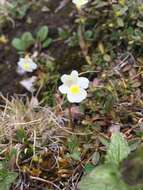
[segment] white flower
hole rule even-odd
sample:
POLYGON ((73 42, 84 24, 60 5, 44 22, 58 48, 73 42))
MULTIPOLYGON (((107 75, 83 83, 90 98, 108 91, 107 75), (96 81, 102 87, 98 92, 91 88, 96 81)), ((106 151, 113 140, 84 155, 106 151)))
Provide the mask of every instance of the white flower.
POLYGON ((21 85, 25 88, 27 89, 25 90, 28 90, 30 92, 34 92, 35 91, 34 84, 37 79, 37 77, 36 76, 32 76, 32 77, 25 79, 21 81, 20 82, 21 85))
POLYGON ((74 70, 75 71, 72 71, 70 75, 65 74, 61 77, 61 81, 64 83, 60 86, 59 87, 59 91, 64 94, 67 94, 67 98, 69 102, 74 103, 74 102, 77 103, 81 102, 83 100, 87 97, 87 93, 85 89, 87 89, 89 84, 89 80, 88 79, 84 77, 80 77, 78 76, 78 72, 74 70))
POLYGON ((7 3, 6 0, 0 0, 0 5, 5 5, 7 3))
POLYGON ((78 9, 81 9, 83 5, 84 6, 87 2, 88 4, 88 0, 72 0, 72 1, 76 6, 78 9))
POLYGON ((32 72, 37 69, 37 64, 35 63, 34 62, 29 56, 30 55, 26 55, 24 58, 20 58, 19 62, 18 63, 18 70, 19 74, 23 74, 25 72, 32 72))

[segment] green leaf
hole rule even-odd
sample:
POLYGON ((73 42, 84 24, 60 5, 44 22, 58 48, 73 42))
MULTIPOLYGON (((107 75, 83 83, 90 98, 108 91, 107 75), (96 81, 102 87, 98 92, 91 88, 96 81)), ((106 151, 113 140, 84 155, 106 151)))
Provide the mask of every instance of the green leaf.
POLYGON ((22 44, 24 48, 24 50, 28 49, 30 46, 34 44, 35 40, 30 32, 25 32, 22 36, 21 38, 22 44))
POLYGON ((34 44, 35 40, 30 32, 26 32, 20 37, 22 38, 14 38, 12 42, 12 46, 16 48, 16 49, 20 51, 24 51, 30 47, 30 46, 34 44))
POLYGON ((127 143, 127 142, 122 135, 123 134, 116 132, 118 133, 113 133, 111 138, 111 142, 108 148, 106 157, 106 161, 107 163, 111 163, 114 164, 119 165, 120 162, 127 157, 130 152, 130 149, 127 143))
POLYGON ((84 169, 86 173, 89 173, 96 167, 92 164, 88 163, 88 165, 87 163, 84 169))
POLYGON ((17 130, 16 134, 16 138, 19 142, 23 143, 27 141, 27 136, 25 130, 22 128, 21 128, 17 130))
POLYGON ((71 155, 70 153, 70 157, 74 159, 75 160, 80 160, 81 156, 80 152, 74 151, 71 155))
POLYGON ((80 146, 79 145, 78 140, 76 136, 70 136, 68 139, 67 145, 69 150, 71 153, 76 149, 80 146))
POLYGON ((7 176, 4 180, 3 183, 1 182, 2 185, 3 184, 5 188, 4 189, 4 190, 9 190, 11 185, 15 180, 17 176, 17 174, 13 172, 9 172, 8 171, 7 176), (7 189, 6 188, 7 186, 7 189))
POLYGON ((89 39, 89 41, 92 40, 93 32, 91 30, 87 30, 84 35, 86 40, 88 41, 89 39))
POLYGON ((109 141, 103 136, 98 136, 99 141, 105 146, 108 147, 109 145, 109 141))
POLYGON ((12 41, 12 46, 18 50, 23 51, 24 48, 23 47, 21 40, 18 38, 14 38, 12 41))
POLYGON ((43 43, 44 39, 45 41, 48 35, 48 27, 46 26, 42 26, 38 32, 37 33, 37 38, 41 43, 42 41, 43 43))
POLYGON ((89 174, 83 178, 79 184, 79 189, 82 190, 128 190, 128 189, 125 183, 121 181, 119 174, 117 172, 117 168, 113 168, 112 165, 102 165, 97 167, 89 174))
POLYGON ((3 190, 9 190, 11 186, 11 185, 15 180, 17 176, 17 173, 9 171, 10 170, 7 170, 5 163, 1 162, 0 163, 0 189, 3 190))
POLYGON ((23 33, 23 34, 21 38, 21 40, 26 42, 27 41, 28 43, 28 41, 33 42, 34 42, 34 39, 31 33, 30 32, 27 32, 23 33))
POLYGON ((48 46, 52 43, 52 39, 50 38, 48 38, 42 45, 43 49, 44 48, 50 47, 48 46))
POLYGON ((59 37, 63 40, 69 39, 67 38, 70 37, 70 32, 66 29, 59 28, 58 31, 59 37))
POLYGON ((7 177, 4 179, 2 180, 4 181, 0 181, 0 189, 3 190, 9 190, 11 186, 11 185, 15 180, 17 176, 17 174, 13 172, 9 173, 8 173, 7 177))
POLYGON ((128 142, 129 144, 130 150, 133 151, 137 149, 141 143, 141 139, 137 138, 136 139, 132 139, 128 142))

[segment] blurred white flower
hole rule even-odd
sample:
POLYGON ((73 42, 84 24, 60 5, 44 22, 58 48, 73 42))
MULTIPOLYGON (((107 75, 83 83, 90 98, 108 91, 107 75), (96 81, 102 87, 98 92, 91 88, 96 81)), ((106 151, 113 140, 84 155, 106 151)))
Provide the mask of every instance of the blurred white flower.
POLYGON ((30 92, 34 92, 35 91, 34 84, 36 82, 37 78, 36 76, 32 76, 32 77, 25 79, 21 81, 20 82, 20 83, 24 88, 30 92))
POLYGON ((88 79, 84 77, 80 77, 78 76, 78 72, 74 70, 75 71, 72 71, 70 75, 64 74, 63 76, 62 74, 61 81, 64 83, 60 86, 59 87, 59 91, 64 94, 67 94, 67 98, 69 102, 73 103, 75 103, 73 102, 78 103, 82 101, 87 97, 87 93, 85 89, 87 89, 89 84, 89 80, 88 79))
POLYGON ((84 6, 87 2, 88 3, 89 0, 72 0, 72 1, 76 6, 78 9, 81 9, 83 5, 84 6))
POLYGON ((24 58, 20 58, 19 62, 18 63, 18 70, 17 70, 19 74, 24 74, 26 72, 32 72, 37 69, 37 64, 28 56, 30 55, 26 55, 24 58))
POLYGON ((0 0, 0 5, 6 5, 7 1, 5 0, 0 0))

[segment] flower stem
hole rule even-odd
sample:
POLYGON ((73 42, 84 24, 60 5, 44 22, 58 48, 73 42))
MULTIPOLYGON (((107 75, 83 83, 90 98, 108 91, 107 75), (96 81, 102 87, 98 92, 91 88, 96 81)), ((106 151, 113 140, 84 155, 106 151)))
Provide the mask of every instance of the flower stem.
POLYGON ((72 118, 71 105, 68 106, 69 118, 69 128, 73 130, 72 131, 74 130, 72 119, 72 118))
POLYGON ((82 22, 83 18, 82 12, 79 8, 78 10, 79 18, 80 18, 80 22, 78 28, 79 43, 82 53, 87 63, 90 65, 92 64, 91 58, 88 54, 88 48, 89 50, 88 45, 86 42, 84 35, 85 31, 85 27, 83 21, 82 22))

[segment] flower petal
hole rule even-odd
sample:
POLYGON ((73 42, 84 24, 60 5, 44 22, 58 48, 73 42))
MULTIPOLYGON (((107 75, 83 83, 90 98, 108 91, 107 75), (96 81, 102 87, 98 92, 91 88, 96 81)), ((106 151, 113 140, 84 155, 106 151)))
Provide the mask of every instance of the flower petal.
POLYGON ((27 72, 24 70, 18 65, 17 69, 17 73, 20 75, 23 75, 27 72))
POLYGON ((20 82, 21 85, 25 88, 27 88, 25 89, 31 92, 34 92, 35 91, 34 84, 32 84, 36 81, 37 77, 35 76, 30 77, 32 78, 25 79, 21 81, 20 82))
POLYGON ((63 94, 67 94, 68 92, 68 87, 63 84, 64 85, 59 86, 59 88, 58 88, 61 93, 63 94))
POLYGON ((29 62, 30 67, 32 70, 36 70, 37 68, 37 64, 35 63, 30 59, 29 62))
POLYGON ((83 77, 79 77, 78 80, 78 84, 81 88, 86 89, 87 89, 89 84, 89 80, 87 78, 83 77))
POLYGON ((89 2, 87 1, 89 0, 72 0, 72 1, 77 7, 78 8, 79 8, 89 2))
POLYGON ((84 89, 80 89, 80 92, 76 95, 74 95, 70 93, 67 94, 67 98, 69 102, 74 103, 78 103, 82 101, 87 97, 87 93, 84 89))
POLYGON ((76 78, 78 77, 78 72, 75 70, 73 70, 70 75, 73 77, 77 77, 76 78))
POLYGON ((66 74, 64 74, 61 76, 61 80, 64 84, 65 82, 68 77, 68 75, 66 74))
POLYGON ((78 77, 77 77, 70 75, 63 75, 61 78, 62 82, 63 80, 64 85, 68 87, 69 89, 72 85, 77 84, 78 77))
POLYGON ((19 67, 22 67, 22 65, 24 62, 24 58, 20 58, 17 64, 18 64, 19 67))

